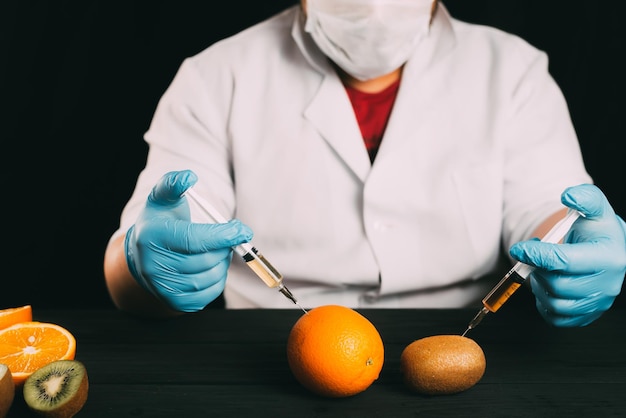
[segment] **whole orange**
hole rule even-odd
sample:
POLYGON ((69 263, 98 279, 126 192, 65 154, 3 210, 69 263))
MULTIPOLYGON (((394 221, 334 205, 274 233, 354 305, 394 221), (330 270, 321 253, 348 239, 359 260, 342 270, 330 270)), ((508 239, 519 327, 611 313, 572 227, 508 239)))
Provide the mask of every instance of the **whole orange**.
POLYGON ((377 379, 382 369, 384 360, 384 348, 382 339, 378 331, 370 321, 355 310, 340 305, 324 305, 310 310, 299 318, 292 328, 287 341, 287 357, 289 366, 294 376, 305 388, 319 395, 336 398, 351 396, 364 391, 377 379))

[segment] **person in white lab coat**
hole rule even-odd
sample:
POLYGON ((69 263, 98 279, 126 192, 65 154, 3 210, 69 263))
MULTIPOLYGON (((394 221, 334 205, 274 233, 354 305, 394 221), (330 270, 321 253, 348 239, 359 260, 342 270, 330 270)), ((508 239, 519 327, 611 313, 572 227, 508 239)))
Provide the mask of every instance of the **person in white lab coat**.
POLYGON ((539 310, 549 323, 560 326, 583 326, 598 318, 620 293, 626 269, 625 225, 587 173, 564 97, 547 70, 547 55, 514 35, 489 27, 470 24, 452 18, 442 3, 430 0, 307 0, 226 39, 185 60, 160 101, 145 139, 150 147, 146 164, 105 253, 105 275, 111 298, 119 309, 149 315, 170 315, 201 310, 223 293, 226 308, 297 308, 293 303, 259 280, 238 256, 232 258, 232 246, 251 241, 284 276, 284 283, 305 308, 334 303, 354 307, 475 307, 495 283, 484 278, 517 259, 537 267, 529 280, 539 310), (542 236, 565 212, 568 206, 587 216, 576 221, 564 244, 546 244, 529 239, 542 236), (184 193, 190 187, 233 222, 216 224, 191 205, 184 193))

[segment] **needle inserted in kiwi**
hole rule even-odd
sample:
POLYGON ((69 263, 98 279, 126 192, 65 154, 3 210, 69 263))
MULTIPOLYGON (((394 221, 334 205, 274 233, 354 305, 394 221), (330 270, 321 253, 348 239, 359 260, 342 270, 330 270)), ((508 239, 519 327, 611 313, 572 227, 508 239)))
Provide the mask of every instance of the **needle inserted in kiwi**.
POLYGON ((58 360, 40 368, 28 377, 24 384, 23 392, 25 402, 31 410, 44 417, 57 418, 70 418, 82 409, 87 399, 88 389, 88 378, 86 369, 82 363, 76 360, 58 360))

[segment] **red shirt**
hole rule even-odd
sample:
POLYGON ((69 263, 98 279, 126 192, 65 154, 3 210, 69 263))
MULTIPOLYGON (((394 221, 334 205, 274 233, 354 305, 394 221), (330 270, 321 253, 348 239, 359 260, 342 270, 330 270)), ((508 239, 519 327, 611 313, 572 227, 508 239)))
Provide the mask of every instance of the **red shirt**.
POLYGON ((400 83, 400 79, 382 91, 375 93, 367 93, 359 91, 347 85, 345 87, 352 104, 370 159, 373 162, 380 145, 397 93, 400 83))

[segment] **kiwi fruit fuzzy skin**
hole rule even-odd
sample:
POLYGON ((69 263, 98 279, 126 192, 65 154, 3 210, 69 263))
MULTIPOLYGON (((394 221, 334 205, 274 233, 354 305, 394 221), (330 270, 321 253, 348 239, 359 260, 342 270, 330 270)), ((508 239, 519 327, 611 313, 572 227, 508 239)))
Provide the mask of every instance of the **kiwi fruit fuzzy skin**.
POLYGON ((446 395, 462 392, 474 386, 483 376, 486 368, 486 361, 483 350, 475 341, 469 338, 457 335, 438 335, 420 339, 413 342, 404 349, 401 356, 401 371, 406 385, 413 391, 427 395, 446 395))
POLYGON ((0 364, 0 418, 5 418, 13 402, 15 393, 15 385, 13 380, 12 375, 7 365, 3 364, 0 364))
POLYGON ((23 391, 24 399, 30 410, 40 416, 48 418, 71 418, 82 409, 87 400, 89 386, 86 368, 82 363, 76 360, 58 360, 40 368, 27 378, 24 384, 23 391), (49 390, 59 389, 57 394, 53 397, 49 390))

